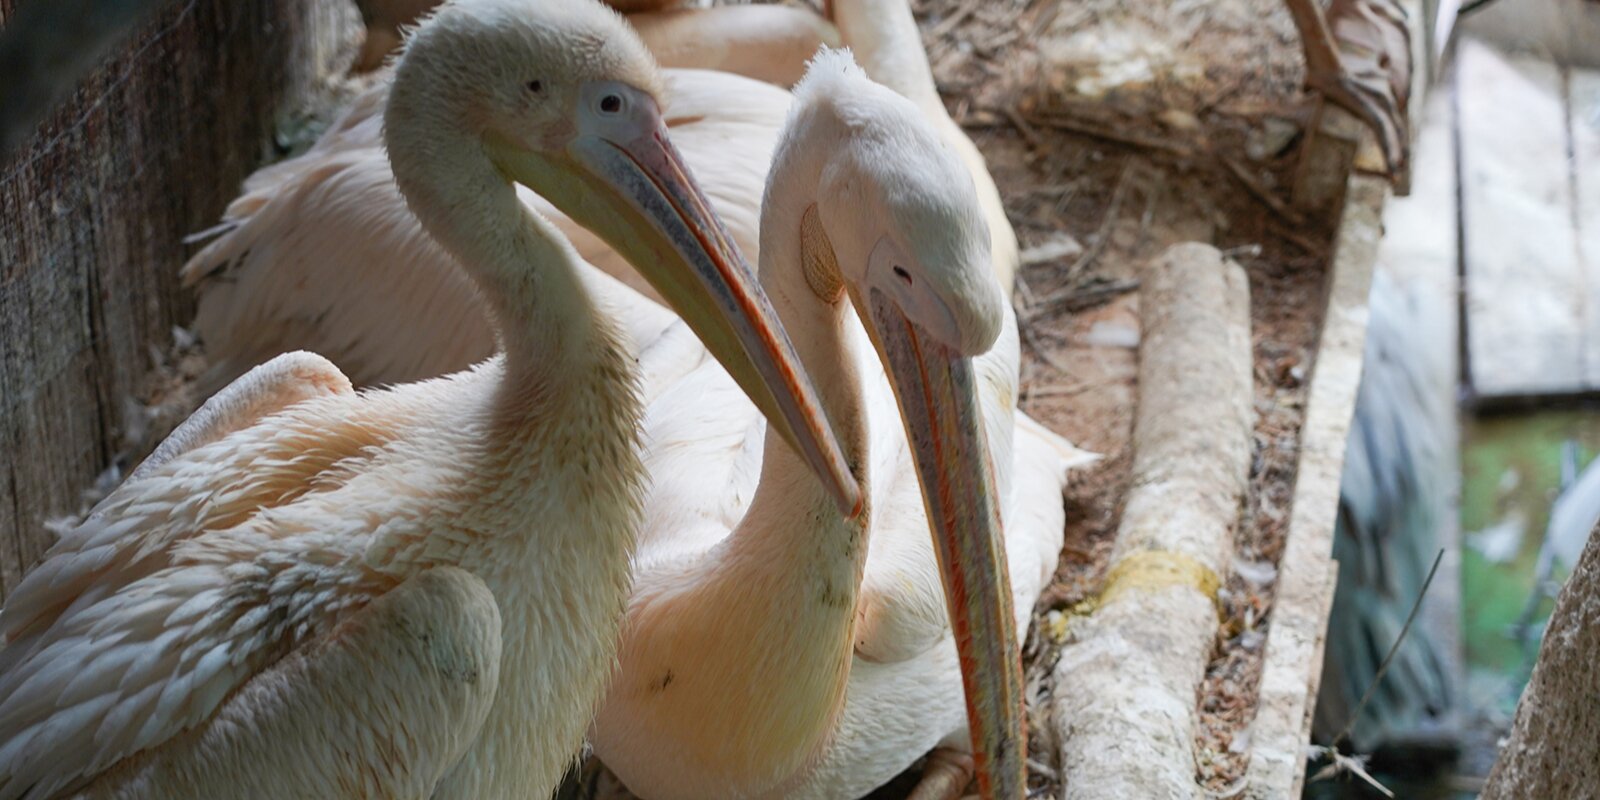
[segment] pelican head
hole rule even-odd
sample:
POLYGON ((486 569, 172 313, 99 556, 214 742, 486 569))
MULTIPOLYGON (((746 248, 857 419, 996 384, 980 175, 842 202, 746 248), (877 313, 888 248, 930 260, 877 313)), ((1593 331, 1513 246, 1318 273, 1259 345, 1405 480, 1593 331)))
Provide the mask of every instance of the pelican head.
MULTIPOLYGON (((1004 322, 1004 299, 992 267, 988 228, 970 173, 913 103, 867 78, 844 50, 820 54, 795 90, 797 114, 817 113, 835 133, 817 170, 816 212, 833 253, 837 279, 812 279, 813 288, 837 285, 848 296, 878 350, 896 394, 917 468, 943 577, 954 632, 961 655, 974 753, 985 798, 1025 794, 1023 686, 1001 526, 972 359, 994 346, 1004 322)), ((801 147, 799 135, 779 145, 801 147)))
MULTIPOLYGON (((649 52, 622 17, 596 0, 452 0, 411 34, 400 59, 385 119, 385 138, 399 183, 406 189, 405 175, 424 172, 450 180, 451 160, 488 158, 501 185, 510 180, 531 188, 622 253, 677 311, 827 485, 845 514, 857 514, 861 495, 789 341, 751 270, 668 138, 660 113, 661 78, 649 52), (465 139, 482 145, 472 154, 445 145, 465 139)), ((461 170, 460 180, 473 180, 473 171, 461 170)), ((418 192, 406 191, 414 206, 418 192)))

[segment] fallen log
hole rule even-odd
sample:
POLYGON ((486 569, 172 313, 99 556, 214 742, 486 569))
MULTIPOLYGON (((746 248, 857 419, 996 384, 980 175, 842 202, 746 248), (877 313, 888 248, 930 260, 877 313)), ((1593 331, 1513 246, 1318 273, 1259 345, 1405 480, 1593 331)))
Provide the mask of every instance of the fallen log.
POLYGON ((1199 798, 1194 752, 1197 692, 1214 647, 1218 621, 1215 598, 1233 556, 1233 531, 1247 487, 1252 443, 1252 363, 1248 286, 1245 272, 1210 245, 1187 243, 1173 246, 1147 267, 1141 279, 1142 336, 1132 482, 1103 589, 1089 613, 1072 621, 1069 640, 1055 669, 1053 717, 1060 743, 1066 796, 1086 800, 1136 798, 1199 798))

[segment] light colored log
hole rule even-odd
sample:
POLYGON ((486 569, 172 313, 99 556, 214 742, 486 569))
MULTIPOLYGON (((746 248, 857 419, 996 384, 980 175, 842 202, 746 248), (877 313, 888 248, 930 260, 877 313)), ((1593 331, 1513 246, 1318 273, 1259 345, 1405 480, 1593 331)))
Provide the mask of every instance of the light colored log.
POLYGON ((1252 364, 1248 283, 1244 271, 1209 245, 1188 242, 1170 248, 1144 271, 1140 300, 1143 322, 1132 482, 1105 585, 1092 614, 1073 622, 1071 639, 1056 666, 1053 717, 1059 732, 1068 798, 1198 798, 1194 753, 1197 692, 1216 639, 1216 594, 1233 554, 1232 533, 1247 486, 1253 427, 1252 364))

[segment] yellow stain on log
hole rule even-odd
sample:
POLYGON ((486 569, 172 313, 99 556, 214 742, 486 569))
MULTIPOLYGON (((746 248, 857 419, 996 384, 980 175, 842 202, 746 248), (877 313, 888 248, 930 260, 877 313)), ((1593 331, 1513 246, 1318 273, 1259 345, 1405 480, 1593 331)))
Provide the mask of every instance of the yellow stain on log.
POLYGON ((1193 557, 1180 552, 1161 550, 1141 550, 1119 560, 1108 571, 1105 586, 1097 600, 1100 605, 1108 604, 1121 594, 1131 591, 1148 592, 1173 586, 1185 586, 1197 590, 1216 604, 1221 578, 1216 572, 1193 557))

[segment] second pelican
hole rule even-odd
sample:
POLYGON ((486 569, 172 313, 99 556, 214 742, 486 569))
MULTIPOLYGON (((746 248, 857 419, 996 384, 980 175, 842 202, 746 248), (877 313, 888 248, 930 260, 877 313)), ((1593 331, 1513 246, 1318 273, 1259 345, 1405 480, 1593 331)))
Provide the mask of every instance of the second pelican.
POLYGON ((769 435, 761 448, 761 422, 720 368, 710 363, 665 392, 646 416, 652 479, 617 677, 590 734, 597 753, 633 791, 646 798, 845 797, 869 792, 941 742, 960 745, 970 715, 972 752, 984 797, 1022 797, 1024 785, 1021 674, 1014 630, 1054 567, 1061 543, 1063 459, 1044 437, 1030 437, 1014 462, 1011 445, 1017 363, 1016 329, 991 268, 988 230, 969 174, 914 104, 866 78, 844 52, 820 55, 795 92, 795 105, 774 159, 761 217, 761 278, 809 371, 851 468, 871 491, 866 515, 847 520, 781 440, 769 435), (1008 586, 1007 553, 1019 561, 1023 615, 1019 621, 1008 586), (1001 503, 1012 529, 1001 535, 1001 503))

